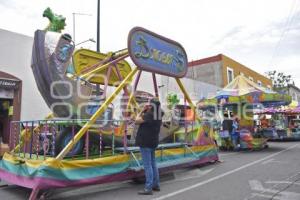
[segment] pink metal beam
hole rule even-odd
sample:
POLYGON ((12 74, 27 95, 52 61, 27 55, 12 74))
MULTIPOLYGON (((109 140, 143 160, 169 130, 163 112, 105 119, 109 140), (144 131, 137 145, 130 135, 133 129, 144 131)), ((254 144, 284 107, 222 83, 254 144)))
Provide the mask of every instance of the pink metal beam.
POLYGON ((107 88, 109 83, 110 75, 111 77, 112 66, 109 66, 109 67, 106 74, 105 81, 104 89, 102 97, 103 96, 106 100, 107 88))
POLYGON ((86 138, 85 142, 86 154, 86 159, 90 158, 89 157, 89 131, 87 131, 86 133, 86 137, 85 140, 86 138))
MULTIPOLYGON (((114 66, 114 67, 116 71, 118 77, 121 82, 123 79, 121 75, 120 71, 116 65, 115 63, 114 66)), ((125 94, 128 95, 128 90, 126 85, 123 90, 124 90, 125 94)))

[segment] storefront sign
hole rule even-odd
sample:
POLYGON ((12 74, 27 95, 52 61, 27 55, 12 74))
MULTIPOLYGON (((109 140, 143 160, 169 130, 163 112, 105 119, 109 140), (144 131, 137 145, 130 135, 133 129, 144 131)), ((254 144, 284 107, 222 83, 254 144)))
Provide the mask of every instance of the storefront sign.
POLYGON ((156 73, 168 76, 180 78, 184 77, 187 71, 187 57, 186 53, 184 49, 180 44, 176 42, 161 36, 157 34, 140 27, 136 27, 131 30, 128 37, 128 50, 131 58, 136 65, 142 70, 156 73))
POLYGON ((14 89, 18 88, 19 81, 12 80, 8 79, 0 79, 0 88, 14 89))

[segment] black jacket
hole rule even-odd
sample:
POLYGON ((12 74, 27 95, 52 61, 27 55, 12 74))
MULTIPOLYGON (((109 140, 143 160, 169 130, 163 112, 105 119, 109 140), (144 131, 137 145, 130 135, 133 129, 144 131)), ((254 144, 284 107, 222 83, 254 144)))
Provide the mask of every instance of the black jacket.
POLYGON ((222 123, 223 132, 225 130, 227 130, 230 134, 232 132, 233 128, 233 120, 229 119, 224 119, 222 123))
POLYGON ((158 146, 159 140, 159 134, 162 121, 161 119, 157 120, 156 118, 154 121, 153 113, 151 112, 146 112, 142 117, 144 121, 145 122, 141 123, 138 129, 136 139, 136 146, 147 148, 155 148, 158 146))

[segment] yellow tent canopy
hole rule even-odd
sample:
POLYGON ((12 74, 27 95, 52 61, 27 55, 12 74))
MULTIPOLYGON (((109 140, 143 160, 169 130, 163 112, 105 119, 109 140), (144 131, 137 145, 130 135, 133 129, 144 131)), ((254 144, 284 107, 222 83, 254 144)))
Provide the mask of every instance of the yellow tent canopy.
POLYGON ((288 95, 278 93, 268 88, 263 87, 248 79, 244 75, 239 75, 230 83, 221 90, 217 92, 216 96, 214 98, 203 100, 200 102, 204 105, 214 104, 221 103, 221 104, 226 103, 236 103, 240 102, 249 103, 262 103, 266 106, 275 106, 286 105, 291 102, 291 97, 288 95))
POLYGON ((268 94, 273 94, 277 93, 273 91, 272 90, 261 86, 242 75, 239 75, 231 82, 220 91, 217 94, 217 96, 222 95, 238 96, 242 96, 253 92, 262 92, 268 94))

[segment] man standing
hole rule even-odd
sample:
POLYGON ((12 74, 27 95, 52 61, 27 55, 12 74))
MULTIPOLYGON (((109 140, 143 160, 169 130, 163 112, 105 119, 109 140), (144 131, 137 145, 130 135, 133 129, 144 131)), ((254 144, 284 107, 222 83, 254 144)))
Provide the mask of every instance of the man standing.
POLYGON ((230 144, 230 140, 232 135, 233 127, 233 121, 229 116, 228 112, 224 113, 224 119, 222 123, 222 126, 223 138, 225 142, 225 147, 228 151, 229 150, 231 145, 230 144))
POLYGON ((148 105, 146 105, 142 112, 137 116, 135 123, 140 125, 137 132, 136 145, 140 147, 140 150, 142 158, 145 174, 146 179, 145 186, 144 190, 141 191, 137 194, 144 195, 152 195, 152 191, 160 191, 159 174, 155 158, 155 150, 158 145, 160 128, 163 120, 161 120, 163 113, 161 110, 159 99, 154 98, 150 100, 148 105))

